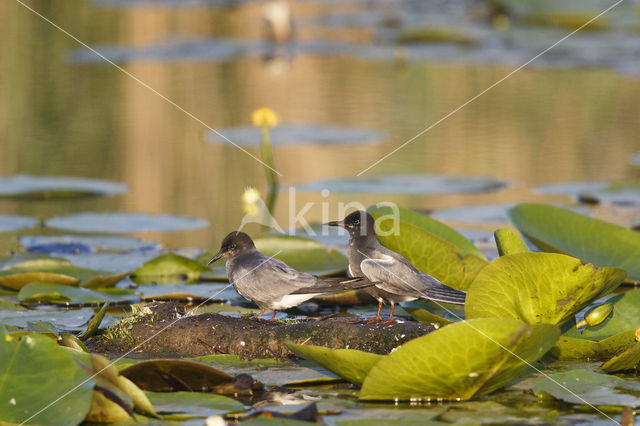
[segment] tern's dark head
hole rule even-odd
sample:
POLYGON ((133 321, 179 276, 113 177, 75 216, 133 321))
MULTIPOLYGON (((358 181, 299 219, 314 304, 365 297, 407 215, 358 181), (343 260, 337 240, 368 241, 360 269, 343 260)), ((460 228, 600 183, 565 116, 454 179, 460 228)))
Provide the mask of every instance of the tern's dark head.
POLYGON ((347 216, 341 221, 328 222, 328 226, 337 226, 344 227, 352 237, 357 236, 362 237, 375 236, 375 222, 372 216, 365 211, 355 211, 347 216))
POLYGON ((223 257, 228 257, 232 258, 247 251, 256 248, 251 238, 245 233, 238 231, 233 231, 223 239, 220 250, 208 263, 208 265, 223 257))

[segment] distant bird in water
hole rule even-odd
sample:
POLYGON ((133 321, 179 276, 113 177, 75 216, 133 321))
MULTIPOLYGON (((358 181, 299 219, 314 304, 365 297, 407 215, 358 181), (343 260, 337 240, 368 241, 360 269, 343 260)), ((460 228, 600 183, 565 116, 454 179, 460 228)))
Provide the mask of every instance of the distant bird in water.
POLYGON ((266 3, 263 7, 263 30, 265 39, 272 42, 279 43, 287 42, 292 40, 294 36, 294 28, 293 21, 289 5, 285 0, 276 0, 266 3))
POLYGON ((280 260, 264 255, 257 250, 251 238, 246 233, 235 231, 227 235, 222 242, 220 250, 207 264, 213 263, 223 257, 227 257, 226 270, 230 282, 238 293, 246 299, 258 305, 262 310, 257 319, 267 310, 273 310, 273 315, 269 321, 273 321, 278 310, 287 309, 298 305, 319 294, 341 290, 366 287, 373 285, 362 279, 346 280, 342 278, 321 278, 311 274, 295 270, 280 260))
POLYGON ((406 259, 397 253, 384 247, 378 240, 375 233, 375 223, 373 217, 365 211, 357 211, 348 215, 344 220, 329 222, 328 225, 344 227, 349 233, 350 238, 348 247, 349 269, 351 277, 365 277, 375 284, 365 290, 379 301, 377 317, 369 321, 382 321, 380 314, 383 302, 389 302, 391 306, 390 319, 386 322, 392 322, 395 303, 410 301, 422 298, 444 303, 461 304, 465 303, 466 292, 457 290, 443 284, 435 278, 419 271, 406 259))

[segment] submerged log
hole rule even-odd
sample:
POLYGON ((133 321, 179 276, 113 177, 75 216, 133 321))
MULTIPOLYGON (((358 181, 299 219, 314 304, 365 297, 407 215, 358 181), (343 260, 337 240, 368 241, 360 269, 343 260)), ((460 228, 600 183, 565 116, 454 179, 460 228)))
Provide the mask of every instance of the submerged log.
POLYGON ((105 354, 121 354, 131 351, 153 356, 176 357, 201 356, 211 354, 234 354, 243 359, 268 358, 285 359, 294 356, 284 345, 285 341, 323 346, 335 349, 354 349, 381 354, 386 354, 403 343, 433 331, 434 327, 413 322, 383 324, 379 323, 367 324, 364 320, 351 318, 336 318, 297 320, 278 322, 258 321, 254 318, 239 318, 213 314, 185 316, 184 306, 172 302, 148 304, 137 314, 111 325, 103 334, 95 336, 86 342, 90 351, 105 354))

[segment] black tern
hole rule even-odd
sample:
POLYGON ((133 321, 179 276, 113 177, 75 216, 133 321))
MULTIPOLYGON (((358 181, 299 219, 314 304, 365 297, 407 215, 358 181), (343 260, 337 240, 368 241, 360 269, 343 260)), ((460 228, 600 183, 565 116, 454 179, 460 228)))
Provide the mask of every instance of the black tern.
POLYGON ((357 211, 348 215, 344 220, 330 222, 326 225, 343 227, 349 232, 350 238, 348 248, 349 272, 352 277, 365 277, 375 285, 364 289, 379 301, 378 314, 372 321, 381 321, 380 312, 384 301, 391 304, 391 312, 389 322, 393 321, 395 303, 414 300, 422 298, 444 303, 461 304, 465 303, 466 292, 457 290, 443 284, 435 278, 419 271, 406 259, 399 254, 383 246, 378 240, 375 233, 375 223, 373 217, 365 211, 357 211))
POLYGON ((257 319, 267 310, 273 310, 273 315, 269 321, 274 321, 277 311, 294 307, 319 294, 343 290, 373 286, 365 279, 323 278, 293 269, 285 263, 277 259, 264 255, 257 250, 251 238, 243 232, 233 231, 224 238, 219 252, 209 261, 208 265, 223 257, 227 257, 226 269, 229 281, 237 292, 246 299, 258 305, 262 310, 257 319))

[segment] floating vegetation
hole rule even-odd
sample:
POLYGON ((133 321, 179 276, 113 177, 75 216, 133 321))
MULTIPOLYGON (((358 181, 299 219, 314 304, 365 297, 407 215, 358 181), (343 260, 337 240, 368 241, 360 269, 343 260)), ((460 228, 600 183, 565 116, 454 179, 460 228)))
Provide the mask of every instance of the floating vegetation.
POLYGON ((495 191, 505 188, 507 183, 491 178, 480 178, 464 176, 428 175, 409 175, 397 174, 395 175, 381 175, 352 179, 332 179, 297 185, 296 189, 300 191, 320 191, 326 189, 332 192, 341 193, 375 193, 382 194, 386 193, 405 194, 434 194, 469 193, 495 191))
POLYGON ((127 192, 127 185, 123 183, 104 180, 81 178, 50 176, 15 175, 11 176, 0 177, 0 198, 10 199, 31 200, 63 199, 68 198, 76 198, 98 196, 118 195, 127 192))
POLYGON ((181 231, 204 228, 209 226, 209 222, 203 219, 181 216, 161 214, 152 214, 117 212, 101 213, 87 212, 56 217, 49 219, 45 222, 47 227, 69 231, 89 233, 93 232, 116 233, 134 233, 154 231, 163 232, 181 231))
MULTIPOLYGON (((382 135, 375 131, 363 129, 344 128, 306 124, 284 124, 279 125, 271 130, 271 143, 275 146, 310 144, 317 145, 339 145, 377 142, 382 140, 382 135)), ((235 128, 225 128, 218 130, 222 135, 242 146, 259 146, 261 138, 260 129, 252 126, 243 126, 235 128)), ((209 133, 209 140, 225 144, 225 140, 215 133, 209 133)))

